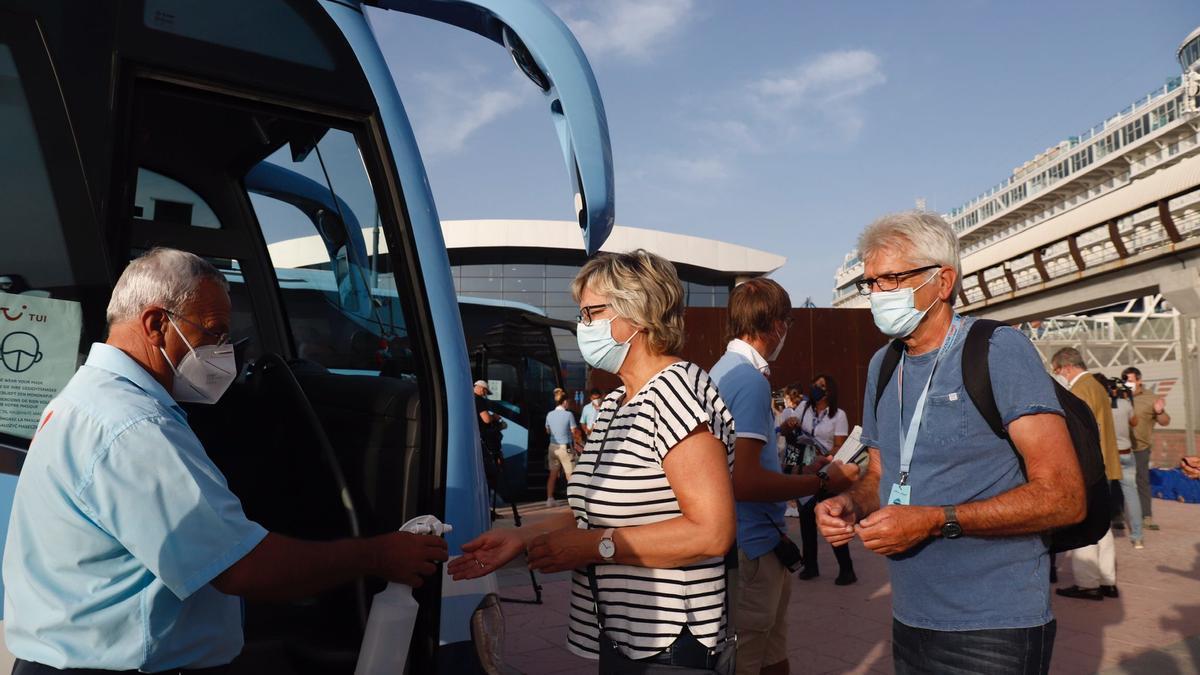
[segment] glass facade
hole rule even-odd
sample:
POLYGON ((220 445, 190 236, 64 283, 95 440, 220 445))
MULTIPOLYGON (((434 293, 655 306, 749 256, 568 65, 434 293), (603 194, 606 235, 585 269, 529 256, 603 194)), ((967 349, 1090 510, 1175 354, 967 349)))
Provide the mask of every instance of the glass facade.
POLYGON ((1200 37, 1191 41, 1180 50, 1179 59, 1182 68, 1186 71, 1194 64, 1200 61, 1200 37))
MULTIPOLYGON (((456 260, 456 251, 451 251, 451 268, 456 292, 461 296, 520 302, 543 310, 549 318, 575 322, 579 308, 571 296, 570 285, 584 262, 581 254, 579 264, 563 264, 562 255, 510 254, 500 251, 490 258, 497 261, 482 262, 478 252, 472 252, 474 261, 456 260)), ((681 268, 680 275, 684 285, 686 307, 726 307, 732 281, 713 281, 690 278, 686 270, 681 268)), ((563 369, 565 386, 571 391, 581 391, 586 385, 586 370, 574 336, 568 330, 552 330, 563 369)))

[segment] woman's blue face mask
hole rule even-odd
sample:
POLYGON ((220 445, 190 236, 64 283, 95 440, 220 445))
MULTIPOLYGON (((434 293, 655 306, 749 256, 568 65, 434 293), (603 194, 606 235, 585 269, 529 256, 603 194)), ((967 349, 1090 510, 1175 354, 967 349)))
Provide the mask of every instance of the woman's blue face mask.
POLYGON ((630 343, 639 331, 635 331, 626 341, 620 343, 612 337, 611 326, 611 319, 593 319, 591 324, 577 323, 577 342, 583 358, 588 365, 614 374, 618 372, 629 352, 630 343))

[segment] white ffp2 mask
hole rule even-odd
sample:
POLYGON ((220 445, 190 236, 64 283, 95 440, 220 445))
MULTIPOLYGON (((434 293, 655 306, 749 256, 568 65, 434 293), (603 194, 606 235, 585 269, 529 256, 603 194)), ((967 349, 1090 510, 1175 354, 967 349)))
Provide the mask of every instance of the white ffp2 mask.
POLYGON ((173 364, 163 348, 159 348, 174 374, 173 397, 176 401, 206 404, 216 403, 232 383, 237 373, 234 346, 230 344, 193 347, 168 313, 168 319, 175 330, 188 347, 189 353, 183 357, 178 365, 173 364))

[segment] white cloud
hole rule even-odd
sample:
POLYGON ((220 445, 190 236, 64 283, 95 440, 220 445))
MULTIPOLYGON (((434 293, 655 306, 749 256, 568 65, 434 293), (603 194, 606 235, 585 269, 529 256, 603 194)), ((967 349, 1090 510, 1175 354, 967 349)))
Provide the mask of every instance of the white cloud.
POLYGON ((722 159, 714 157, 671 157, 662 159, 663 168, 667 174, 679 180, 689 183, 710 183, 725 179, 729 174, 729 169, 726 163, 722 159))
POLYGON ((671 198, 694 199, 697 189, 724 183, 732 177, 735 171, 728 158, 714 154, 706 155, 689 154, 685 151, 671 154, 634 155, 628 163, 622 163, 617 167, 618 193, 625 192, 626 188, 638 191, 649 189, 661 194, 669 194, 671 198))
POLYGON ((485 87, 466 78, 440 73, 427 73, 417 76, 425 90, 418 107, 411 116, 423 152, 432 155, 454 154, 462 151, 472 136, 482 128, 519 108, 528 99, 517 92, 527 84, 515 77, 501 79, 504 86, 485 87))
POLYGON ((586 2, 575 1, 571 2, 558 2, 554 8, 571 29, 590 58, 609 54, 638 59, 647 57, 655 48, 667 40, 687 22, 694 9, 694 0, 593 0, 586 2))
POLYGON ((837 132, 842 140, 854 140, 865 125, 865 114, 861 105, 862 98, 870 90, 886 82, 879 57, 867 50, 844 50, 823 53, 792 69, 756 80, 747 87, 753 108, 761 119, 775 124, 778 131, 788 138, 803 136, 818 138, 830 131, 837 132))
POLYGON ((763 78, 751 84, 750 89, 762 100, 786 109, 819 105, 827 105, 855 97, 886 81, 881 69, 880 59, 871 52, 863 50, 849 50, 823 53, 787 73, 777 76, 763 78))
POLYGON ((727 119, 713 120, 698 121, 692 125, 696 132, 723 145, 737 148, 742 151, 757 152, 764 150, 764 145, 756 135, 754 127, 745 121, 734 119, 727 119))

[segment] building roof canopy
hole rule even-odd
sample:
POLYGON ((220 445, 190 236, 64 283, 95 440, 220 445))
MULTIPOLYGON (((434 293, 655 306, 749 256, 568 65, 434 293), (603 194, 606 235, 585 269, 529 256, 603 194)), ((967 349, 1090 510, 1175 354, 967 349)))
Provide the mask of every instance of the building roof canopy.
MULTIPOLYGON (((767 274, 781 267, 786 261, 785 257, 759 250, 710 239, 641 228, 616 226, 601 251, 620 252, 641 248, 663 256, 675 263, 706 269, 734 276, 767 274)), ((507 248, 564 250, 581 253, 579 224, 569 221, 537 220, 460 220, 441 222, 447 250, 507 248)), ((318 236, 310 236, 270 244, 272 258, 280 267, 301 267, 328 262, 328 257, 318 236)), ((380 240, 380 253, 387 253, 386 241, 380 240)), ((365 241, 373 241, 368 228, 364 233, 365 241)))

